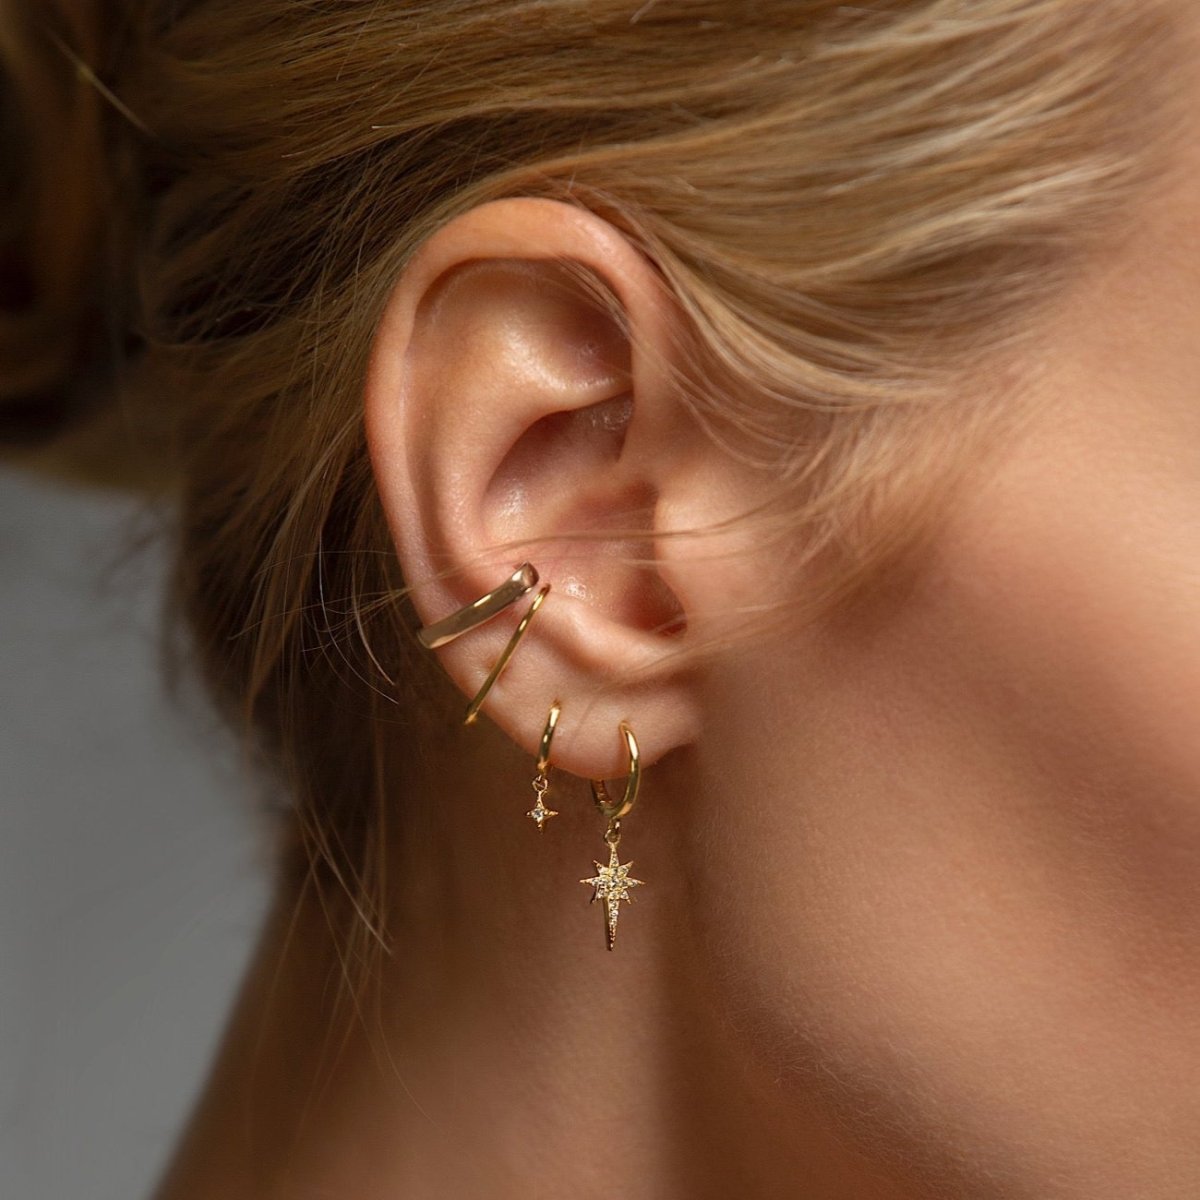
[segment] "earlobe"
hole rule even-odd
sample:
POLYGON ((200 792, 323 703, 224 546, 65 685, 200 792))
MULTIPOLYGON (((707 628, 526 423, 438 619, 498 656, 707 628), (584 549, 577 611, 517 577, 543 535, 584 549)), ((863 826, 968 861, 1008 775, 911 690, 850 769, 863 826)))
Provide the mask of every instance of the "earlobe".
MULTIPOLYGON (((596 216, 557 202, 523 199, 488 204, 451 222, 432 237, 398 282, 376 337, 366 392, 366 422, 377 486, 419 615, 428 624, 497 586, 526 558, 552 590, 508 670, 492 690, 483 711, 529 752, 535 751, 551 701, 561 696, 565 712, 556 747, 557 765, 576 774, 600 777, 622 769, 617 723, 628 719, 637 729, 648 762, 692 739, 698 724, 695 699, 678 651, 687 615, 656 561, 654 544, 664 487, 672 486, 675 462, 688 452, 670 376, 672 310, 653 268, 619 233, 596 216)), ((435 652, 465 697, 474 696, 518 621, 514 611, 435 652)))

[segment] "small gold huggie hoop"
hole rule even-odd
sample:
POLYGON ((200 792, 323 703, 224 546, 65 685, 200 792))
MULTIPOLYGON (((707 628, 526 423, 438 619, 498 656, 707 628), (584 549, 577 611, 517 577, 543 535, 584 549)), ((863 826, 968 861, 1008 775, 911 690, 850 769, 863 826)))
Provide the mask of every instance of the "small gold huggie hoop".
POLYGON ((540 608, 551 589, 549 585, 545 585, 540 590, 517 626, 497 661, 467 708, 464 720, 466 726, 474 723, 487 696, 505 668, 526 632, 530 623, 540 608))
POLYGON ((420 629, 417 634, 418 640, 426 649, 438 649, 491 620, 533 589, 539 581, 538 572, 529 562, 520 565, 502 585, 446 617, 420 629))
POLYGON ((561 703, 556 699, 551 706, 541 738, 536 763, 537 774, 532 784, 536 797, 534 807, 525 814, 536 822, 539 833, 547 820, 560 814, 545 806, 544 799, 549 787, 549 775, 551 746, 561 711, 561 703))
POLYGON ((644 886, 644 882, 630 877, 628 873, 634 863, 620 864, 617 850, 621 835, 621 819, 631 813, 637 798, 641 779, 639 746, 628 722, 622 721, 619 727, 628 751, 629 767, 624 794, 619 801, 612 801, 604 781, 596 780, 591 781, 593 797, 598 809, 607 822, 603 840, 609 848, 608 866, 594 860, 597 871, 596 876, 579 881, 593 887, 592 903, 599 899, 604 900, 607 949, 611 952, 614 948, 621 901, 632 902, 630 888, 644 886))

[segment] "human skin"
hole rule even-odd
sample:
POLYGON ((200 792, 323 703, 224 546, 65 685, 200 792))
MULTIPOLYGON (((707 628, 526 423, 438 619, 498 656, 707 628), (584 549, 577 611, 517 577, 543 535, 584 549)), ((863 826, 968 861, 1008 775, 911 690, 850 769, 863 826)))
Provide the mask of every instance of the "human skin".
MULTIPOLYGON (((336 959, 315 904, 284 905, 267 932, 210 1089, 159 1200, 537 1196, 905 1198, 1183 1200, 1200 1181, 1200 743, 1192 729, 1200 701, 1200 209, 1200 151, 1179 148, 1171 176, 1140 201, 1126 238, 1090 263, 1005 372, 1005 401, 1022 414, 967 475, 919 553, 881 579, 866 602, 689 664, 674 651, 739 631, 739 604, 786 605, 813 585, 810 573, 737 531, 720 540, 660 537, 750 509, 766 483, 692 426, 667 384, 672 308, 648 266, 604 221, 542 201, 506 201, 461 217, 435 235, 399 282, 378 336, 365 398, 372 461, 399 555, 423 620, 435 619, 495 584, 514 560, 498 543, 553 539, 526 552, 555 588, 476 729, 431 728, 425 753, 394 786, 398 811, 413 830, 394 854, 393 948, 363 1023, 336 1021, 328 1000, 336 959), (646 885, 622 915, 616 951, 605 952, 601 917, 578 882, 604 850, 582 778, 621 776, 619 719, 636 728, 648 768, 620 850, 646 885), (551 803, 562 812, 540 835, 526 819, 533 757, 550 699, 564 700, 551 803), (550 259, 559 254, 591 266, 626 306, 633 342, 566 291, 550 259), (636 524, 656 542, 653 571, 630 565, 629 541, 555 542, 567 530, 636 524), (678 608, 685 628, 660 629, 678 608)), ((437 653, 450 683, 469 697, 512 628, 502 621, 437 653)), ((961 388, 995 386, 985 366, 961 388)))

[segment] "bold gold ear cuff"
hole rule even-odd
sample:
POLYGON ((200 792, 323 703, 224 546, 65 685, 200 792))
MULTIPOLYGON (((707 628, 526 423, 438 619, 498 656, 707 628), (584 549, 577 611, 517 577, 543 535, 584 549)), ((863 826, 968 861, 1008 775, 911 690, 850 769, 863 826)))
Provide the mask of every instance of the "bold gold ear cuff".
MULTIPOLYGON (((417 631, 418 640, 426 649, 437 649, 490 621, 531 591, 538 583, 539 575, 531 564, 524 563, 499 587, 444 618, 417 631)), ((550 585, 544 585, 517 626, 500 656, 466 710, 464 724, 473 724, 487 696, 504 670, 550 590, 550 585)))
MULTIPOLYGON (((620 863, 618 851, 621 835, 621 822, 632 810, 639 794, 641 775, 639 746, 629 723, 623 720, 618 727, 628 754, 628 771, 624 791, 619 799, 613 799, 602 780, 592 780, 591 787, 595 805, 606 823, 603 838, 609 852, 607 865, 594 859, 597 875, 579 881, 593 887, 592 901, 604 901, 607 950, 614 950, 621 902, 632 902, 631 890, 645 883, 628 875, 634 863, 620 863)), ((428 649, 440 648, 495 618, 537 586, 540 577, 531 564, 524 563, 499 587, 444 618, 418 630, 419 642, 428 649)), ((546 821, 559 814, 544 803, 550 784, 551 749, 562 706, 556 699, 550 708, 539 745, 533 788, 536 802, 527 813, 541 832, 546 821)), ((504 670, 551 589, 545 584, 537 593, 484 682, 468 706, 464 724, 474 723, 483 703, 504 670)))
POLYGON ((620 864, 617 851, 621 835, 621 819, 630 813, 637 799, 641 777, 639 747, 630 725, 623 720, 618 727, 626 745, 629 761, 629 767, 624 794, 616 802, 611 798, 603 781, 592 781, 593 800, 607 823, 603 839, 610 850, 608 866, 594 860, 597 871, 596 876, 579 881, 593 887, 592 901, 604 900, 607 949, 611 952, 614 948, 621 901, 631 902, 630 889, 645 883, 627 875, 634 863, 620 864))
POLYGON ((438 649, 491 620, 533 589, 539 581, 538 572, 529 562, 518 566, 512 576, 497 588, 446 617, 419 630, 416 636, 426 649, 438 649))

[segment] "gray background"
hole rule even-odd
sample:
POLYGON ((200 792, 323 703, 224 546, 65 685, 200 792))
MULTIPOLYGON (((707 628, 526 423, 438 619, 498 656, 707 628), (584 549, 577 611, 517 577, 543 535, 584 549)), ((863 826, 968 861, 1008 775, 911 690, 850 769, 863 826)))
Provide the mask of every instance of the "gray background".
POLYGON ((265 836, 234 746, 196 697, 170 698, 162 681, 157 647, 163 562, 161 545, 132 550, 148 529, 148 513, 117 493, 76 489, 0 466, 0 1197, 13 1200, 137 1200, 151 1189, 205 1072, 266 905, 265 836))

